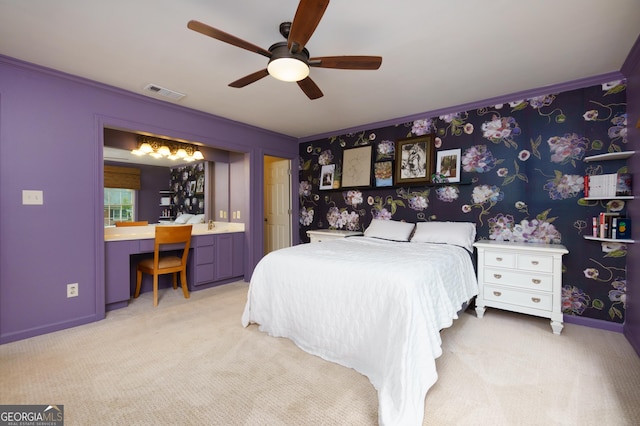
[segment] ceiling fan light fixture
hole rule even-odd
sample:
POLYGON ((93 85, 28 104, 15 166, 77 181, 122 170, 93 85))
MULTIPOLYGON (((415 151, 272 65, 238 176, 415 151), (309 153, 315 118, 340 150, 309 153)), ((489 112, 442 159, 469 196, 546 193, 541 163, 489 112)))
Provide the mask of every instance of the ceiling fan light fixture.
POLYGON ((270 75, 279 80, 289 82, 299 81, 305 79, 309 74, 309 66, 300 59, 283 57, 271 60, 268 65, 267 69, 270 75))

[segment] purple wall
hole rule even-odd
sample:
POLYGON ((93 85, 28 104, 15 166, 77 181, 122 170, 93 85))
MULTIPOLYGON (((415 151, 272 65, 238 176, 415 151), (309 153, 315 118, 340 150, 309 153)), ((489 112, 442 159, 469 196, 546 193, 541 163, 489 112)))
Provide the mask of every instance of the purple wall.
MULTIPOLYGON (((640 356, 640 286, 640 262, 634 260, 640 259, 640 244, 631 244, 628 250, 627 259, 627 293, 626 306, 627 314, 623 330, 625 335, 640 356)), ((631 145, 637 147, 640 143, 640 118, 640 37, 636 42, 623 66, 622 71, 627 78, 627 107, 628 139, 631 145)), ((637 200, 629 203, 628 213, 635 223, 640 223, 640 207, 637 200)), ((637 152, 628 162, 629 171, 639 176, 640 171, 640 156, 637 152)), ((636 226, 633 232, 633 237, 636 241, 640 241, 640 227, 636 226)))
POLYGON ((292 138, 81 79, 44 69, 0 55, 0 344, 98 320, 104 318, 104 253, 102 215, 103 131, 106 127, 146 132, 199 142, 211 147, 244 153, 248 167, 242 204, 249 214, 245 216, 246 241, 245 274, 247 278, 262 255, 262 159, 265 154, 297 159, 298 142, 292 138), (44 206, 23 206, 21 192, 26 189, 43 190, 44 206), (79 297, 66 299, 66 284, 79 282, 79 297))

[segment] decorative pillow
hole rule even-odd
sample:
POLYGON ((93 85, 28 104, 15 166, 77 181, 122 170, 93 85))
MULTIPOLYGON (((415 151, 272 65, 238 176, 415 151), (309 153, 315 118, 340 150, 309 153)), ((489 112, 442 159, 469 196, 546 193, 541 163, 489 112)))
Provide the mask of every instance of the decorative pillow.
POLYGON ((371 223, 364 233, 363 236, 395 241, 409 241, 411 234, 414 230, 415 224, 411 223, 389 220, 373 219, 371 223))
POLYGON ((416 225, 415 232, 411 239, 411 242, 422 243, 442 243, 460 246, 473 253, 473 245, 476 235, 476 227, 475 223, 467 222, 421 222, 416 225))
POLYGON ((190 214, 187 214, 183 213, 176 218, 174 222, 176 224, 185 224, 195 215, 190 214))
POLYGON ((204 214, 197 214, 199 215, 195 215, 189 219, 188 220, 186 223, 189 224, 195 224, 204 223, 205 219, 204 220, 205 216, 204 214))

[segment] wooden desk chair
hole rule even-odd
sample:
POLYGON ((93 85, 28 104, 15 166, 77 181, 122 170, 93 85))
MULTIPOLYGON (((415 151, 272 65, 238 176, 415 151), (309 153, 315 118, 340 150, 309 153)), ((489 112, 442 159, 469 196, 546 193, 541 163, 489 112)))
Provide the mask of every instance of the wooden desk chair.
POLYGON ((146 226, 148 225, 148 221, 140 221, 130 222, 118 221, 120 222, 115 222, 115 226, 118 227, 137 226, 146 226))
POLYGON ((153 277, 154 306, 158 306, 158 276, 164 274, 173 273, 173 288, 177 290, 177 273, 180 272, 181 284, 185 299, 190 297, 188 289, 186 275, 187 261, 190 245, 192 225, 177 225, 175 226, 155 226, 155 232, 154 255, 153 259, 145 259, 139 262, 137 266, 137 276, 136 289, 134 294, 134 298, 138 297, 140 292, 143 272, 154 276, 153 277), (162 255, 160 251, 160 245, 184 243, 182 256, 170 255, 162 255))

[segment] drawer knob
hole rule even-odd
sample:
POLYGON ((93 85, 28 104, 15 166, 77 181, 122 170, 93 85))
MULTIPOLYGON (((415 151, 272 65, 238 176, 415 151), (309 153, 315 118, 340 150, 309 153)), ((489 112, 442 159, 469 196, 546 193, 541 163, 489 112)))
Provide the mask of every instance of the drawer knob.
POLYGON ((497 291, 493 291, 494 296, 501 296, 501 292, 497 291))
POLYGON ((541 280, 539 279, 532 279, 532 283, 535 284, 540 284, 541 282, 541 280))
POLYGON ((537 265, 540 263, 537 261, 531 261, 531 264, 533 265, 537 265))
POLYGON ((542 300, 540 298, 532 297, 531 299, 534 303, 538 303, 542 300))
POLYGON ((503 276, 500 274, 493 274, 494 278, 499 279, 503 276))
POLYGON ((504 259, 502 257, 496 257, 496 261, 500 262, 504 259))

